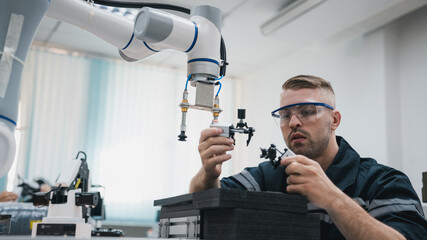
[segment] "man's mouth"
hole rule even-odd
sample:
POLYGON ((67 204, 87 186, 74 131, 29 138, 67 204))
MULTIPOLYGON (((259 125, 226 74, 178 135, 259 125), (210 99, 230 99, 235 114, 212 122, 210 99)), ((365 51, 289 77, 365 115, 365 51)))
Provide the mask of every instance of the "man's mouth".
POLYGON ((294 143, 298 143, 303 141, 307 138, 305 136, 300 133, 295 133, 291 135, 291 142, 294 143))

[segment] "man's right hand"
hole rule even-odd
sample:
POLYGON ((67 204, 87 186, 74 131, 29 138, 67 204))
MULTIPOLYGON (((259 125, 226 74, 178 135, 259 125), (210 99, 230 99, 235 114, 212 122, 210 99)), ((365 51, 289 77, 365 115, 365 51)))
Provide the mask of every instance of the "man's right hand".
POLYGON ((190 192, 199 191, 215 187, 219 187, 218 181, 218 177, 220 176, 222 168, 222 163, 230 159, 232 155, 225 153, 234 149, 234 140, 226 137, 218 136, 222 133, 222 129, 213 127, 203 130, 201 133, 198 149, 201 159, 202 163, 202 167, 198 174, 192 179, 190 186, 190 192))
POLYGON ((221 172, 222 163, 227 160, 231 159, 231 155, 225 153, 234 149, 234 143, 233 139, 219 136, 223 131, 219 128, 212 127, 204 130, 201 132, 201 136, 199 142, 198 150, 202 161, 202 167, 205 171, 207 179, 215 179, 220 176, 221 172))

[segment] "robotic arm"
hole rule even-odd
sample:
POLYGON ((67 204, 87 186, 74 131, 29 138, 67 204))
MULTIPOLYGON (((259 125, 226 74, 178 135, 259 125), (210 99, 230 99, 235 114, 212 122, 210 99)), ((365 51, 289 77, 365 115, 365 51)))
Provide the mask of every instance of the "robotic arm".
POLYGON ((188 104, 188 91, 185 87, 181 104, 182 119, 179 138, 180 142, 186 140, 186 114, 189 108, 192 108, 211 111, 215 121, 222 110, 219 106, 219 97, 214 95, 214 87, 218 84, 219 76, 224 77, 226 64, 225 45, 220 33, 221 27, 221 10, 210 6, 197 6, 191 9, 189 20, 166 12, 151 8, 145 7, 140 10, 134 22, 119 17, 99 9, 82 1, 58 0, 52 0, 46 15, 50 17, 76 25, 100 37, 118 48, 120 56, 125 60, 132 62, 140 60, 164 49, 173 49, 187 53, 188 58, 187 65, 187 75, 191 85, 196 88, 196 97, 194 105, 188 104))
POLYGON ((216 121, 221 111, 218 96, 214 96, 214 87, 219 84, 219 77, 225 75, 225 47, 221 35, 221 10, 210 6, 197 6, 191 9, 190 19, 186 19, 156 9, 143 7, 134 22, 97 8, 83 0, 0 0, 0 164, 0 176, 5 175, 12 164, 16 149, 14 135, 17 120, 19 88, 25 60, 37 29, 44 15, 75 25, 98 36, 118 48, 120 56, 125 60, 131 62, 140 60, 164 49, 173 49, 187 53, 187 75, 191 86, 196 87, 196 98, 194 104, 189 104, 187 88, 184 91, 181 105, 182 116, 181 133, 178 139, 185 141, 186 121, 186 114, 189 108, 193 108, 211 111, 216 121))
POLYGON ((72 24, 94 34, 118 48, 120 55, 127 61, 138 61, 162 50, 167 49, 173 49, 184 52, 188 54, 189 67, 188 74, 203 75, 207 74, 211 77, 218 77, 220 64, 221 64, 220 53, 221 33, 220 35, 221 17, 221 13, 219 9, 208 6, 197 6, 191 10, 191 18, 187 19, 164 12, 156 9, 145 7, 140 10, 134 22, 98 8, 93 5, 81 0, 51 0, 45 16, 72 24), (209 62, 213 64, 203 64, 206 68, 197 70, 196 63, 209 62))
POLYGON ((63 235, 74 236, 82 238, 86 238, 91 236, 92 226, 87 223, 88 213, 88 208, 93 208, 97 206, 100 196, 99 192, 89 193, 89 171, 86 160, 86 154, 83 152, 79 152, 76 159, 68 161, 61 172, 57 180, 55 185, 51 191, 47 193, 35 193, 32 203, 36 206, 49 206, 47 217, 44 217, 41 223, 36 223, 33 225, 32 236, 34 237, 44 235, 63 235), (85 156, 82 158, 77 158, 81 155, 85 156))

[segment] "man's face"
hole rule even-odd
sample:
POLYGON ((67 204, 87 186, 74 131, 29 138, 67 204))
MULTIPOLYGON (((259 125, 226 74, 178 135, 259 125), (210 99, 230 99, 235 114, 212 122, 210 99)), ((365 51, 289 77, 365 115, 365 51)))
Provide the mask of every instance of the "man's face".
MULTIPOLYGON (((300 117, 297 116, 300 110, 297 108, 292 111, 289 111, 288 120, 280 122, 281 130, 285 141, 287 145, 294 153, 303 155, 309 158, 313 159, 321 155, 327 149, 332 132, 332 110, 325 107, 317 106, 317 114, 310 118, 300 117)), ((284 90, 281 96, 280 106, 285 106, 298 103, 315 102, 325 103, 334 106, 332 100, 323 89, 307 89, 290 90, 292 89, 284 90)))

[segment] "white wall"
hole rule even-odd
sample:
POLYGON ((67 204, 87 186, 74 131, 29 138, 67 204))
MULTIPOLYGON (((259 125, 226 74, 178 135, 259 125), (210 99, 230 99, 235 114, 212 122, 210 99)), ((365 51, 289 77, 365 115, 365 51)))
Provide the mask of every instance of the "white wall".
POLYGON ((398 68, 399 74, 399 89, 401 109, 401 146, 389 146, 395 148, 401 147, 402 155, 402 170, 408 174, 419 196, 421 192, 421 172, 427 171, 427 155, 425 151, 427 144, 426 135, 427 137, 427 93, 426 95, 427 84, 427 7, 405 18, 400 22, 398 40, 399 46, 397 50, 399 64, 398 68))
POLYGON ((235 88, 242 91, 238 97, 237 106, 247 108, 247 122, 256 128, 255 136, 247 151, 242 141, 237 143, 238 151, 234 152, 232 165, 237 173, 246 166, 255 166, 261 161, 259 147, 268 147, 272 142, 283 148, 284 142, 281 137, 280 131, 271 118, 270 112, 279 106, 279 96, 283 82, 287 79, 298 74, 309 74, 321 76, 331 82, 336 92, 337 108, 342 112, 342 121, 337 133, 345 138, 362 157, 373 157, 379 162, 396 168, 406 173, 410 178, 415 189, 421 198, 421 173, 427 170, 427 158, 422 148, 426 146, 427 125, 427 97, 425 93, 427 88, 427 27, 427 7, 408 15, 380 29, 340 44, 319 50, 305 49, 291 56, 285 56, 279 61, 241 80, 235 88))

